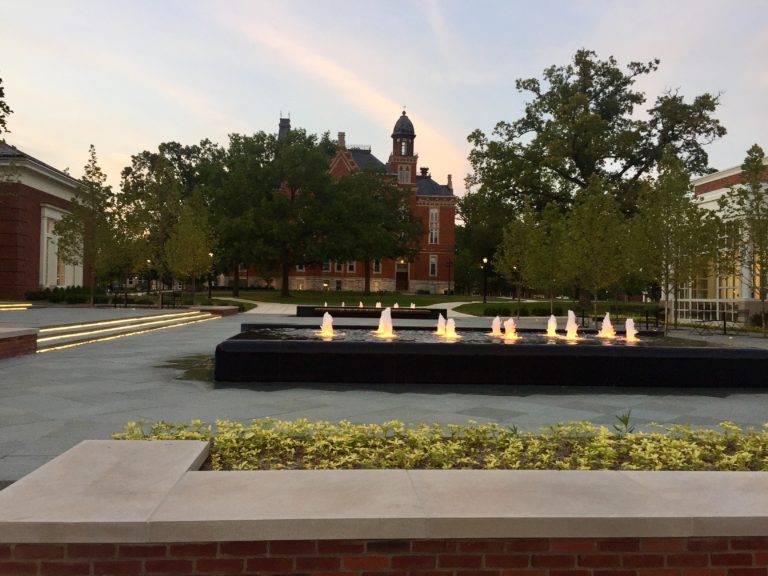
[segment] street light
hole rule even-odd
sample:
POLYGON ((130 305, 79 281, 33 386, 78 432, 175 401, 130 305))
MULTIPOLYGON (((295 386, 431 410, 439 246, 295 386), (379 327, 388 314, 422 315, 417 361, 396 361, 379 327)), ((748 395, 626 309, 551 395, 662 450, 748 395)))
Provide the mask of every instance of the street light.
POLYGON ((209 265, 208 276, 208 300, 210 301, 212 297, 211 289, 212 285, 212 263, 214 254, 211 252, 209 252, 208 255, 210 259, 209 265))
POLYGON ((449 258, 446 264, 446 266, 448 269, 448 293, 452 295, 452 286, 451 288, 452 280, 452 275, 451 273, 453 268, 454 262, 449 258))
POLYGON ((483 264, 483 304, 487 303, 487 270, 488 258, 484 256, 482 260, 483 264))

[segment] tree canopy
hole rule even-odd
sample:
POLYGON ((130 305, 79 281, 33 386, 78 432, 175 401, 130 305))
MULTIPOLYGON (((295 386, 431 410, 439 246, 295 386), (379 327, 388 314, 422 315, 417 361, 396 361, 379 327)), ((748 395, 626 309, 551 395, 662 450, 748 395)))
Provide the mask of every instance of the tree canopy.
POLYGON ((516 85, 519 91, 530 96, 522 117, 516 120, 498 122, 490 137, 480 130, 473 131, 467 139, 474 146, 469 158, 473 170, 466 181, 473 193, 503 199, 514 207, 526 199, 539 209, 551 201, 568 206, 577 190, 588 187, 591 177, 598 177, 615 192, 623 210, 629 214, 634 210, 636 193, 641 179, 653 171, 666 149, 671 149, 691 174, 708 172, 708 158, 704 145, 725 134, 725 129, 712 115, 719 103, 719 96, 705 93, 688 101, 676 91, 668 90, 656 97, 652 106, 641 110, 646 101, 645 94, 633 88, 638 79, 657 71, 659 64, 658 58, 647 62, 630 62, 624 71, 612 56, 601 61, 593 51, 582 49, 576 52, 571 63, 545 68, 542 78, 518 79, 516 85))

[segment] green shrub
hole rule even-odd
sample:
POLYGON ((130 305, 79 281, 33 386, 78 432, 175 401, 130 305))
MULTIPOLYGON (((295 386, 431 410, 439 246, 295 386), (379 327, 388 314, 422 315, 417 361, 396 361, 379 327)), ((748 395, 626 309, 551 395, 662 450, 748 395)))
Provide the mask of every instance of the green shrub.
POLYGON ((114 438, 161 440, 191 439, 211 441, 211 464, 214 470, 312 469, 508 469, 600 470, 768 470, 768 424, 759 430, 744 430, 731 423, 722 423, 719 430, 693 429, 689 426, 671 425, 652 432, 634 432, 627 415, 614 430, 587 422, 574 422, 544 427, 539 432, 524 432, 495 423, 458 425, 424 424, 410 427, 398 421, 375 424, 312 422, 307 420, 285 421, 270 419, 253 420, 250 424, 228 421, 216 421, 216 429, 197 420, 187 424, 158 423, 151 425, 131 422, 114 438))

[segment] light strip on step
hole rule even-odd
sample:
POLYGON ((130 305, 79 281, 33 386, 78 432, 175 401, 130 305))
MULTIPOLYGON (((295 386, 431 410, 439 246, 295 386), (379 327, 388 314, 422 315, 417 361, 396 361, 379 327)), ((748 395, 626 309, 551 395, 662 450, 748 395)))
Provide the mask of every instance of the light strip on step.
POLYGON ((118 339, 167 329, 200 323, 212 320, 219 320, 220 316, 212 316, 207 318, 181 323, 158 327, 144 330, 109 336, 55 346, 38 349, 36 353, 42 353, 70 348, 95 343, 118 339))
MULTIPOLYGON (((119 326, 114 326, 110 328, 104 328, 96 330, 92 330, 81 332, 60 334, 38 338, 38 342, 44 342, 69 338, 73 338, 83 336, 89 336, 95 334, 99 334, 134 327, 143 327, 166 323, 175 320, 172 318, 166 318, 166 319, 137 322, 129 325, 119 326)), ((199 314, 195 314, 174 319, 177 320, 182 320, 199 316, 199 314)))
POLYGON ((11 311, 24 311, 28 310, 28 307, 20 307, 16 308, 6 307, 0 307, 0 312, 11 311))
POLYGON ((73 329, 120 324, 129 324, 138 320, 165 318, 167 319, 175 317, 180 318, 187 317, 200 313, 197 311, 182 312, 145 316, 138 316, 121 319, 105 321, 100 321, 87 323, 56 326, 43 328, 38 332, 43 333, 61 331, 73 329))

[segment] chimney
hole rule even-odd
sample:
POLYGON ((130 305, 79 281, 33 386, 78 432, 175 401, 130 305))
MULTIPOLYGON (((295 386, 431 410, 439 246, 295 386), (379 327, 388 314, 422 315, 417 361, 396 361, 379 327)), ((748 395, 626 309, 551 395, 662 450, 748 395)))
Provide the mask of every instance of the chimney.
POLYGON ((337 135, 338 142, 338 146, 341 150, 342 149, 346 148, 345 137, 345 132, 338 132, 338 137, 337 135))
POLYGON ((422 167, 420 168, 421 176, 424 177, 428 177, 429 175, 429 168, 427 167, 422 167))
POLYGON ((282 139, 282 138, 286 137, 291 128, 290 122, 290 118, 284 118, 280 117, 279 126, 278 139, 282 139))
POLYGON ((447 176, 447 187, 451 190, 453 190, 452 181, 452 176, 453 175, 449 174, 447 176))

